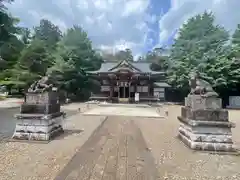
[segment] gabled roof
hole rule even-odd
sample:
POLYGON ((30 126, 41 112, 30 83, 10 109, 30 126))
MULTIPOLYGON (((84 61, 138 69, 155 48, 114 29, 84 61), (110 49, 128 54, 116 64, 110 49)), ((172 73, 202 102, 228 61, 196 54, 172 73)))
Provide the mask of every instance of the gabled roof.
POLYGON ((124 60, 123 61, 117 62, 106 62, 102 63, 101 68, 99 70, 90 72, 91 73, 102 73, 111 72, 115 72, 121 69, 129 69, 134 72, 149 73, 153 74, 164 73, 162 72, 152 71, 150 68, 150 64, 152 63, 146 62, 131 62, 124 60))
POLYGON ((131 64, 130 62, 124 60, 122 61, 121 61, 117 64, 115 64, 117 65, 108 70, 111 72, 116 72, 120 70, 125 69, 135 72, 141 72, 141 70, 140 70, 131 64))

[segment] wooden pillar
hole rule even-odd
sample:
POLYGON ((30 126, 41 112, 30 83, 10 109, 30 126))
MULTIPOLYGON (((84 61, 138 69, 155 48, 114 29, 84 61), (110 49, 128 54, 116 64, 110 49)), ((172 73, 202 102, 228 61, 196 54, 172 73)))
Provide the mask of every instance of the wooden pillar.
POLYGON ((150 83, 148 83, 148 98, 150 95, 150 83))
POLYGON ((126 98, 125 93, 125 87, 126 89, 125 84, 126 83, 122 83, 124 84, 123 89, 123 97, 126 98))
POLYGON ((150 97, 150 90, 151 86, 150 81, 150 75, 147 76, 149 77, 148 84, 148 97, 150 97))
POLYGON ((109 80, 110 89, 109 98, 112 102, 112 100, 114 91, 114 85, 113 80, 114 82, 113 78, 114 79, 112 76, 109 80))
MULTIPOLYGON (((137 92, 137 85, 139 80, 138 76, 137 79, 134 84, 134 93, 138 93, 137 92)), ((135 94, 134 95, 134 102, 135 100, 135 94)), ((140 95, 139 94, 139 96, 140 96, 140 95)))
POLYGON ((120 97, 120 88, 119 81, 117 81, 118 93, 118 100, 120 97))
POLYGON ((135 83, 134 88, 135 94, 137 91, 137 86, 139 79, 139 77, 137 77, 137 79, 135 83))
POLYGON ((113 95, 113 83, 111 81, 110 86, 110 99, 112 99, 113 95))
POLYGON ((164 96, 163 100, 165 103, 166 99, 165 97, 166 93, 166 88, 164 86, 164 90, 163 93, 164 91, 164 96))
POLYGON ((152 81, 150 81, 150 95, 153 96, 154 96, 154 85, 152 81))
POLYGON ((131 81, 129 81, 129 100, 130 98, 131 90, 130 92, 131 88, 131 81))

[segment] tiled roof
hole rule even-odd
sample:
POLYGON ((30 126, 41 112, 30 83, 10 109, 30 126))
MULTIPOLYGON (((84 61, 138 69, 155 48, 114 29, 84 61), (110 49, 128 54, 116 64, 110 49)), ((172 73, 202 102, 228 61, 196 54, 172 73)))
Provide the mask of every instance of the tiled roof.
MULTIPOLYGON (((158 73, 162 73, 161 72, 153 71, 150 69, 150 63, 146 62, 127 62, 129 63, 137 69, 141 71, 139 72, 150 73, 154 74, 158 73)), ((98 73, 107 72, 111 72, 111 68, 112 69, 116 66, 122 62, 105 62, 103 63, 102 64, 100 69, 96 71, 92 71, 92 73, 98 73)))
POLYGON ((103 64, 102 62, 101 68, 95 72, 107 72, 119 63, 111 62, 104 62, 103 64))

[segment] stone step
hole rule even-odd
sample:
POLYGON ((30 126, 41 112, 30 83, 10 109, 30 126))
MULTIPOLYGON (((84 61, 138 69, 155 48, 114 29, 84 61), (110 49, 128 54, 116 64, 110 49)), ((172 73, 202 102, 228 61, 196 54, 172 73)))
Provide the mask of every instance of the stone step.
POLYGON ((182 127, 187 130, 195 134, 200 134, 217 135, 221 134, 224 135, 230 135, 232 134, 231 129, 232 128, 226 127, 222 127, 206 126, 191 126, 181 123, 180 122, 180 127, 182 127))
POLYGON ((181 140, 181 141, 191 149, 195 150, 206 151, 223 152, 238 152, 238 149, 231 143, 222 143, 204 142, 195 142, 190 139, 186 136, 181 133, 180 132, 178 136, 181 140))
POLYGON ((233 143, 232 138, 232 134, 196 134, 183 127, 179 127, 179 133, 180 133, 185 136, 192 141, 197 142, 204 142, 221 143, 228 143, 232 144, 233 143))
POLYGON ((180 122, 186 124, 190 126, 203 126, 210 127, 208 126, 213 127, 225 127, 234 128, 235 126, 235 124, 231 122, 225 121, 206 121, 194 120, 182 117, 179 116, 178 119, 180 122))
POLYGON ((17 132, 15 131, 12 137, 12 140, 15 141, 23 141, 21 140, 26 141, 26 140, 31 141, 47 141, 47 142, 54 138, 56 136, 64 132, 62 126, 60 126, 54 129, 52 129, 52 131, 48 133, 33 133, 21 132, 17 132))

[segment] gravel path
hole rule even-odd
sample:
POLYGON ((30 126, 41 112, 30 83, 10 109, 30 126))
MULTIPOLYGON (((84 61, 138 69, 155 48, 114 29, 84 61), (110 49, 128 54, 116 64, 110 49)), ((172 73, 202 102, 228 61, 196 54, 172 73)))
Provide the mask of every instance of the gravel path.
POLYGON ((1 100, 0 103, 0 108, 6 108, 4 109, 9 108, 15 108, 20 107, 20 105, 23 101, 23 99, 21 98, 6 98, 8 99, 1 100))
POLYGON ((80 114, 70 116, 66 124, 65 129, 67 129, 65 133, 61 136, 47 144, 32 144, 11 142, 5 143, 0 144, 0 162, 0 180, 47 180, 54 179, 58 172, 63 168, 82 145, 89 137, 96 128, 100 125, 104 118, 100 116, 90 117, 84 117, 80 114))
MULTIPOLYGON (((239 170, 240 166, 240 156, 224 155, 211 155, 207 153, 195 152, 189 149, 185 146, 176 138, 179 124, 177 120, 177 116, 180 115, 180 106, 169 106, 164 108, 169 110, 169 116, 164 120, 151 120, 151 122, 147 119, 142 118, 137 121, 136 122, 140 128, 155 159, 155 162, 157 165, 160 177, 164 179, 175 180, 240 180, 240 174, 239 170)), ((230 111, 230 121, 235 122, 237 126, 233 131, 233 139, 236 145, 240 146, 240 118, 239 120, 240 111, 230 111)))
POLYGON ((158 175, 154 160, 146 145, 145 141, 142 136, 141 132, 134 122, 136 118, 124 117, 108 117, 104 123, 91 137, 76 154, 70 162, 57 177, 56 180, 70 180, 74 179, 89 180, 105 180, 109 179, 114 180, 128 180, 139 179, 154 180, 158 178, 158 175))
POLYGON ((15 127, 15 123, 14 114, 15 114, 19 112, 19 108, 10 108, 8 109, 4 108, 0 108, 0 139, 1 141, 1 137, 9 137, 13 134, 15 127))
MULTIPOLYGON (((15 125, 16 121, 14 117, 15 114, 19 113, 19 107, 16 107, 8 108, 0 106, 0 141, 3 139, 11 137, 15 129, 15 125)), ((81 111, 85 111, 89 109, 94 107, 95 106, 87 107, 88 106, 84 103, 70 103, 72 104, 67 104, 61 107, 61 109, 65 112, 66 112, 67 117, 69 117, 77 113, 79 113, 79 108, 81 111)), ((2 103, 1 101, 0 105, 2 103)))

